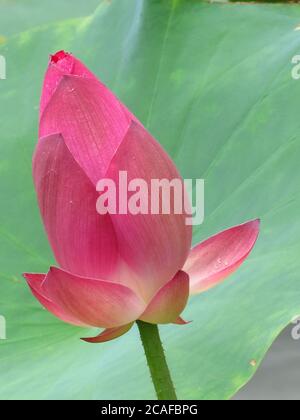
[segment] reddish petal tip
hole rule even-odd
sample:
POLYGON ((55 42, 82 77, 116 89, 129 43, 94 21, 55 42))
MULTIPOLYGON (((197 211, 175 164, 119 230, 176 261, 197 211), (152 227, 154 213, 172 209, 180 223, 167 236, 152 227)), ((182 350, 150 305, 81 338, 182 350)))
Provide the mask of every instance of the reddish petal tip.
POLYGON ((31 287, 33 284, 37 285, 41 284, 44 279, 45 279, 46 275, 47 274, 33 273, 23 273, 22 275, 23 277, 31 287))
POLYGON ((251 221, 245 223, 240 226, 242 227, 249 228, 255 232, 256 233, 256 237, 254 241, 253 246, 253 248, 258 238, 260 231, 261 224, 261 220, 262 219, 258 218, 251 221))
POLYGON ((57 52, 53 55, 50 55, 50 61, 52 64, 56 64, 60 61, 71 55, 71 54, 66 52, 63 50, 57 52))

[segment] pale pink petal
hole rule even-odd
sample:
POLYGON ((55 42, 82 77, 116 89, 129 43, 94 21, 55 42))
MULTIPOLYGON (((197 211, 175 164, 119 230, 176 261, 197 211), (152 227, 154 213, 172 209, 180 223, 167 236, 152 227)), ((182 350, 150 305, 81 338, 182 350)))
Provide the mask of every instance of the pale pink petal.
MULTIPOLYGON (((169 281, 183 266, 190 250, 192 233, 192 227, 186 225, 186 215, 184 211, 180 214, 174 214, 173 208, 174 196, 171 191, 171 214, 151 214, 151 205, 150 194, 151 180, 164 179, 171 181, 176 178, 182 190, 182 201, 185 193, 182 180, 174 164, 167 154, 151 135, 141 126, 133 122, 127 134, 112 161, 106 177, 118 183, 120 171, 127 171, 128 183, 132 180, 141 179, 147 183, 148 191, 144 197, 148 205, 148 214, 119 214, 111 216, 118 240, 120 255, 139 278, 139 283, 134 286, 145 299, 149 301, 159 289, 169 281)), ((135 193, 128 193, 129 203, 130 197, 135 193)))
POLYGON ((125 334, 132 328, 133 324, 134 323, 131 323, 120 327, 107 329, 105 330, 99 335, 95 337, 89 338, 82 338, 82 340, 87 342, 89 343, 93 343, 97 344, 98 343, 102 343, 113 340, 120 337, 125 334))
POLYGON ((126 134, 131 122, 135 118, 113 94, 101 83, 95 79, 64 74, 41 115, 40 122, 40 138, 55 133, 61 133, 72 155, 90 179, 95 185, 105 175, 111 160, 126 134))
POLYGON ((203 292, 213 287, 222 281, 236 270, 243 262, 247 258, 254 246, 259 234, 260 220, 254 220, 242 225, 237 226, 220 233, 199 244, 191 251, 183 270, 189 274, 190 278, 190 285, 192 294, 203 292))
POLYGON ((25 273, 23 275, 27 282, 34 296, 42 305, 46 309, 58 318, 63 321, 76 326, 85 327, 89 326, 84 324, 67 312, 44 296, 42 294, 41 286, 46 277, 46 274, 41 274, 25 273))
POLYGON ((33 175, 41 213, 50 242, 58 263, 62 268, 75 274, 83 276, 107 279, 115 269, 118 257, 118 247, 112 223, 108 215, 100 216, 95 209, 98 195, 94 186, 75 161, 66 146, 61 135, 53 135, 40 140, 35 153, 33 164, 33 175))
POLYGON ((51 268, 42 286, 42 291, 46 297, 70 314, 85 324, 101 328, 113 328, 121 326, 134 321, 139 317, 144 310, 145 304, 137 297, 133 291, 123 285, 94 279, 80 277, 56 268, 51 268))
POLYGON ((159 290, 150 303, 140 318, 141 320, 150 323, 157 324, 180 323, 178 318, 184 309, 187 303, 189 295, 189 277, 184 271, 179 271, 173 279, 159 290))

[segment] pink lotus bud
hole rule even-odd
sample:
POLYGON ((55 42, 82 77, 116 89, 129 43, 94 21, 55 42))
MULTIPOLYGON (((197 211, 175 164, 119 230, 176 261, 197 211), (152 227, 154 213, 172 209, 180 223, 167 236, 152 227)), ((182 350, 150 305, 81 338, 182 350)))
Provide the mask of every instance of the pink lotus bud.
POLYGON ((40 120, 40 137, 33 160, 33 175, 41 213, 47 234, 58 264, 60 268, 50 268, 48 274, 24 274, 34 295, 45 308, 64 321, 79 326, 92 326, 106 329, 100 336, 85 341, 100 342, 116 338, 129 330, 133 322, 140 319, 150 323, 185 323, 179 316, 187 304, 190 288, 193 292, 204 291, 220 282, 237 268, 249 254, 258 236, 259 222, 253 221, 220 234, 191 250, 192 227, 186 224, 186 213, 162 214, 129 214, 117 213, 100 214, 95 210, 99 194, 96 189, 100 180, 109 179, 118 184, 120 171, 126 172, 129 180, 141 179, 150 184, 152 179, 182 180, 173 162, 159 144, 121 102, 78 59, 62 51, 52 55, 45 78, 41 101, 40 120))

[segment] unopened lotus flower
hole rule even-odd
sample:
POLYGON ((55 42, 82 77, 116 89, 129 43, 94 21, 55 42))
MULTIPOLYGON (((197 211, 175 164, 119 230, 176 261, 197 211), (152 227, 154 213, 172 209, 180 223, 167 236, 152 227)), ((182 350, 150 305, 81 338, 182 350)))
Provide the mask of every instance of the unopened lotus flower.
POLYGON ((259 232, 259 221, 255 220, 220 233, 191 249, 192 228, 185 223, 186 214, 111 214, 101 215, 96 212, 96 203, 99 196, 96 187, 100 179, 109 178, 117 181, 118 171, 127 171, 129 179, 141 178, 145 180, 181 178, 178 171, 168 155, 137 119, 80 61, 70 54, 61 51, 52 56, 45 78, 41 101, 39 139, 33 159, 33 176, 43 222, 59 268, 50 267, 48 274, 24 274, 33 294, 45 308, 65 322, 84 327, 97 327, 105 330, 97 337, 85 340, 92 342, 107 341, 126 333, 137 319, 151 324, 184 323, 180 316, 186 305, 190 294, 203 292, 218 284, 239 267, 252 250, 259 232))

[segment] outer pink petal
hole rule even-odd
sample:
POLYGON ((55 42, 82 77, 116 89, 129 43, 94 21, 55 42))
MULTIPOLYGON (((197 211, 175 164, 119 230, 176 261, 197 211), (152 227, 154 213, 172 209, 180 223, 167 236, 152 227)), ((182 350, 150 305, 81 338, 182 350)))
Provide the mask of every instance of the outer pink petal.
POLYGON ((91 338, 82 338, 82 340, 87 342, 89 343, 93 343, 98 344, 96 343, 101 343, 113 340, 125 334, 132 328, 133 324, 134 323, 131 323, 120 327, 108 329, 104 330, 101 334, 95 337, 91 338))
POLYGON ((51 245, 59 265, 64 269, 78 275, 98 278, 107 278, 115 269, 118 257, 118 248, 113 226, 109 215, 101 216, 96 212, 96 204, 98 195, 94 186, 74 160, 60 135, 54 135, 41 139, 37 147, 33 164, 33 174, 41 213, 51 245))
POLYGON ((254 220, 242 225, 234 227, 218 234, 201 243, 194 248, 192 250, 183 269, 190 275, 190 285, 192 294, 203 292, 213 287, 221 282, 238 268, 248 256, 253 248, 258 237, 260 225, 260 220, 254 220))
POLYGON ((70 71, 58 76, 52 76, 46 75, 45 83, 46 87, 50 76, 50 92, 44 94, 42 98, 40 125, 40 138, 57 132, 62 133, 68 148, 77 162, 95 185, 105 174, 112 158, 123 139, 131 122, 135 118, 113 94, 110 90, 95 78, 76 76, 70 71), (52 86, 56 84, 58 79, 59 81, 54 91, 52 86))
POLYGON ((42 294, 42 289, 41 291, 42 284, 46 277, 46 274, 35 274, 25 273, 24 278, 26 279, 31 290, 36 299, 50 312, 58 318, 63 321, 70 324, 77 326, 85 327, 88 326, 84 324, 67 312, 44 296, 42 294))
POLYGON ((157 324, 180 323, 181 319, 178 318, 184 309, 187 303, 189 295, 189 277, 184 271, 179 271, 173 279, 159 290, 159 291, 152 300, 145 311, 140 318, 143 321, 150 323, 157 324))
MULTIPOLYGON (((190 250, 192 234, 192 227, 186 225, 186 214, 175 214, 171 209, 171 214, 166 214, 111 215, 119 245, 119 251, 121 256, 135 273, 139 279, 139 284, 134 287, 149 301, 159 289, 169 281, 183 266, 190 250)), ((150 195, 151 179, 165 179, 169 180, 178 179, 184 184, 173 162, 162 148, 143 127, 133 122, 127 134, 112 161, 106 177, 118 183, 119 177, 119 171, 127 171, 128 181, 139 178, 147 182, 149 193, 146 198, 149 202, 149 214, 151 209, 150 204, 150 195)))
POLYGON ((139 317, 144 310, 145 304, 137 297, 133 291, 123 285, 94 279, 79 277, 72 274, 56 268, 51 268, 42 286, 42 290, 46 297, 70 314, 85 324, 102 328, 113 328, 121 326, 134 321, 139 317))

